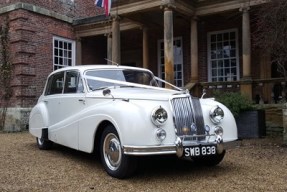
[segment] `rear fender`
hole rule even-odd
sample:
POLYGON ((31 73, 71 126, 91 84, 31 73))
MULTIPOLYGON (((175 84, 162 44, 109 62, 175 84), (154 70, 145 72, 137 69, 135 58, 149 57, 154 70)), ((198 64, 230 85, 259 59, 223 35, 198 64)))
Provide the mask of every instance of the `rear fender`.
POLYGON ((47 109, 44 103, 38 103, 32 110, 30 114, 29 121, 29 131, 33 136, 41 138, 42 136, 42 129, 44 128, 48 128, 48 124, 49 120, 48 113, 47 109))

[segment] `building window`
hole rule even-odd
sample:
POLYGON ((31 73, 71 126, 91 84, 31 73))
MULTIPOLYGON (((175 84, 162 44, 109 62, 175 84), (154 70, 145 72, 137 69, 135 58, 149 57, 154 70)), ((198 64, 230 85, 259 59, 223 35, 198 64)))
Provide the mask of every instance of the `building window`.
MULTIPOLYGON (((184 86, 183 73, 183 62, 182 43, 182 38, 180 37, 176 37, 178 38, 174 38, 174 44, 173 48, 174 56, 174 84, 178 87, 182 87, 184 86)), ((164 54, 164 40, 159 40, 158 45, 158 57, 159 77, 163 79, 165 79, 165 70, 164 59, 165 61, 164 54)))
POLYGON ((74 66, 75 64, 75 41, 70 40, 62 38, 56 37, 54 37, 53 40, 53 56, 54 70, 65 67, 70 66, 74 66))
POLYGON ((239 64, 238 49, 237 30, 233 28, 232 30, 212 32, 213 33, 208 33, 208 63, 209 81, 211 82, 230 81, 234 81, 239 80, 239 64))

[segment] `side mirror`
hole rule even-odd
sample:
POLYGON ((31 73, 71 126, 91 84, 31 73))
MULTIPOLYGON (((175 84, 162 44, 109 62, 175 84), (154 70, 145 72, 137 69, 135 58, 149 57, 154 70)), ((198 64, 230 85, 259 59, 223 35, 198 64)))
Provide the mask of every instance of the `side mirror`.
POLYGON ((106 96, 112 95, 111 94, 111 90, 109 89, 104 89, 103 91, 103 95, 106 96))
POLYGON ((103 90, 103 95, 106 96, 110 96, 114 99, 112 100, 115 100, 114 96, 111 94, 111 90, 107 88, 103 90))

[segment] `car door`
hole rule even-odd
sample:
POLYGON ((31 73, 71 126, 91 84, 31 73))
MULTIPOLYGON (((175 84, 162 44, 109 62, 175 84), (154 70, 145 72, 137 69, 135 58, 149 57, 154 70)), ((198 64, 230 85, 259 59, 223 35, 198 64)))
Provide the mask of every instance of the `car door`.
POLYGON ((55 126, 61 119, 60 111, 59 109, 61 105, 61 97, 63 92, 64 84, 64 72, 59 72, 49 77, 45 93, 44 92, 45 96, 43 100, 48 112, 48 119, 49 119, 48 123, 48 127, 50 128, 55 126))
POLYGON ((61 118, 60 122, 61 128, 57 132, 57 139, 60 144, 76 149, 78 149, 78 128, 80 117, 79 117, 82 111, 85 107, 85 94, 82 80, 79 72, 75 70, 66 71, 65 77, 65 81, 63 94, 61 98, 60 114, 61 118))

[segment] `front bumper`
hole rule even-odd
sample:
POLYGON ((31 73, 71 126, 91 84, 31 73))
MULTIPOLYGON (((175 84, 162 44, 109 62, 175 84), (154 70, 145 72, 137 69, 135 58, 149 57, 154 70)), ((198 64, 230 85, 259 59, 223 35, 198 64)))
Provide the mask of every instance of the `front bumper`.
POLYGON ((123 150, 124 154, 129 155, 141 156, 150 155, 158 155, 175 154, 179 157, 182 157, 183 155, 184 146, 191 146, 212 145, 216 145, 217 150, 217 154, 221 154, 224 150, 223 142, 222 137, 218 136, 217 137, 214 141, 185 141, 184 138, 177 137, 177 138, 174 144, 172 145, 152 146, 123 146, 123 150))

